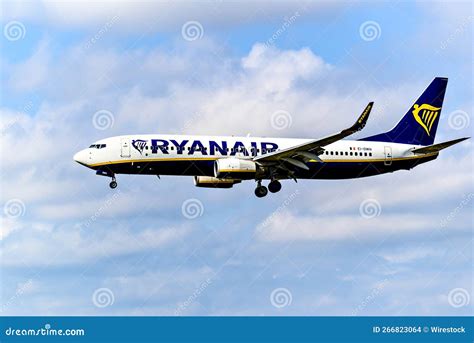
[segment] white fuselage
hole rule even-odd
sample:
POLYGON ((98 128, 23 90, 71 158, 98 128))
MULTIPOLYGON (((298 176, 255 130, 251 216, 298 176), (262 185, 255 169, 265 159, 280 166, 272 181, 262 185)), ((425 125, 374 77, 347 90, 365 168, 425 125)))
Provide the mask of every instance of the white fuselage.
MULTIPOLYGON (((243 159, 250 159, 256 156, 260 156, 274 150, 278 151, 308 142, 308 139, 249 137, 166 135, 127 135, 113 137, 100 140, 95 143, 89 148, 82 150, 75 155, 74 159, 80 163, 90 167, 97 167, 109 164, 162 161, 179 161, 188 160, 192 161, 207 160, 214 160, 229 157, 235 157, 243 159), (146 141, 144 145, 133 144, 134 141, 146 141)), ((325 152, 318 157, 325 162, 347 162, 364 161, 369 162, 384 161, 389 162, 395 160, 416 157, 411 151, 421 146, 395 143, 348 140, 341 140, 324 147, 325 152)))

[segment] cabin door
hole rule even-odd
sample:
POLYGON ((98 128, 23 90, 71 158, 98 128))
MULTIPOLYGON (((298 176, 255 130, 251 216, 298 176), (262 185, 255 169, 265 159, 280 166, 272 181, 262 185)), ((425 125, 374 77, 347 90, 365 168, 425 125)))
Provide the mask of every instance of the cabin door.
POLYGON ((390 166, 392 163, 392 148, 389 146, 385 146, 384 149, 384 156, 385 154, 384 165, 386 166, 390 166))

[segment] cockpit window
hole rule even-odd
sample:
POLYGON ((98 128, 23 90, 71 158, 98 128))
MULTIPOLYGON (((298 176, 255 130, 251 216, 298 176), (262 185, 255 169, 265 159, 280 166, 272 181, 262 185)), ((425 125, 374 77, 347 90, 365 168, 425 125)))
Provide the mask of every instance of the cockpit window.
POLYGON ((106 147, 106 144, 93 144, 88 148, 92 148, 101 149, 106 147))

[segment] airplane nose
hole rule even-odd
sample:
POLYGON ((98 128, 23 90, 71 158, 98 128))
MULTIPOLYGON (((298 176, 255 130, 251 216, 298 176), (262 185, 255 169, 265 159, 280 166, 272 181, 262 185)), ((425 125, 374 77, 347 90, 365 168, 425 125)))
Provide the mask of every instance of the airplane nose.
POLYGON ((78 152, 73 156, 74 161, 75 161, 80 164, 86 166, 88 166, 87 161, 87 152, 84 150, 82 150, 78 152))

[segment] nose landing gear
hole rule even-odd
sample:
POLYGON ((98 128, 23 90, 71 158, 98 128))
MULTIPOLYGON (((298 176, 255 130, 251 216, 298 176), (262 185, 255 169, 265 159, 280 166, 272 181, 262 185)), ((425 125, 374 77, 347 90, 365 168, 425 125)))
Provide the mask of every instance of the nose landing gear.
POLYGON ((112 180, 109 184, 109 186, 111 189, 115 189, 117 186, 118 185, 116 181, 115 175, 112 176, 112 180))
POLYGON ((115 189, 117 186, 118 185, 116 181, 115 174, 115 173, 110 170, 97 170, 96 173, 96 175, 111 177, 112 179, 110 183, 109 182, 109 186, 111 189, 115 189))

